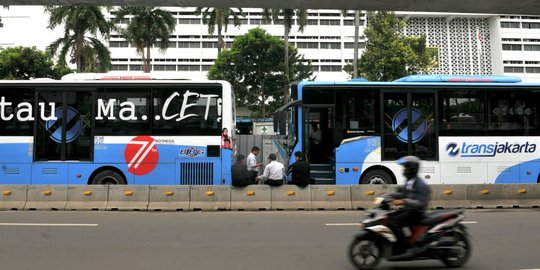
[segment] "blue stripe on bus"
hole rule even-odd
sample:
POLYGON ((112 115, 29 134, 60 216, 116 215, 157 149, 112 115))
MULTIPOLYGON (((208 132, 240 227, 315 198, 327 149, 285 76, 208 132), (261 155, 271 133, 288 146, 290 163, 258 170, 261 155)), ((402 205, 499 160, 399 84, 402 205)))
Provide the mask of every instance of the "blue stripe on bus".
POLYGON ((506 169, 497 176, 494 183, 498 184, 519 183, 537 183, 540 172, 540 159, 533 160, 514 165, 506 169))
POLYGON ((362 168, 368 155, 380 147, 380 137, 359 137, 355 139, 350 139, 341 144, 336 150, 336 184, 358 184, 362 173, 362 168), (348 172, 340 172, 340 168, 348 169, 348 172), (358 171, 353 171, 353 167, 357 167, 358 171))

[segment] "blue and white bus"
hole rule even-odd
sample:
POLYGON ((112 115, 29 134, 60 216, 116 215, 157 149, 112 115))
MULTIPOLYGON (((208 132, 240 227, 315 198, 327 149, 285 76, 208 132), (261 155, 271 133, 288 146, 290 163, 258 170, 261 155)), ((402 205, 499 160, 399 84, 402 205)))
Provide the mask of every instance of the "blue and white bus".
POLYGON ((230 145, 234 134, 234 99, 230 84, 222 81, 199 82, 182 80, 159 80, 146 75, 120 76, 101 74, 66 76, 65 80, 0 81, 0 184, 69 184, 206 185, 230 183, 232 152, 230 145))
MULTIPOLYGON (((424 75, 407 77, 391 82, 370 82, 363 80, 355 80, 344 82, 301 82, 291 88, 293 101, 276 112, 275 123, 281 134, 286 136, 282 144, 289 157, 296 151, 305 152, 312 166, 312 176, 318 183, 357 184, 400 183, 404 181, 401 170, 395 162, 399 157, 414 154, 423 160, 421 174, 429 183, 441 184, 518 183, 538 183, 540 179, 540 84, 525 84, 518 77, 484 76, 477 77, 424 75), (320 142, 310 139, 310 133, 320 132, 320 142)), ((288 164, 294 163, 294 158, 290 158, 288 164)))

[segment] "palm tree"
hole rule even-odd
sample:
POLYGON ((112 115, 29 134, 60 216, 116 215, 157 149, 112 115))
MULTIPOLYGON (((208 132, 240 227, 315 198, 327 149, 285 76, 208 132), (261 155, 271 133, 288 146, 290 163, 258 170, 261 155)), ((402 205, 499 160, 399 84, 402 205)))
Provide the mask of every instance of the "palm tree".
POLYGON ((217 26, 218 45, 218 55, 224 47, 225 49, 225 44, 222 33, 227 31, 228 25, 232 22, 237 28, 240 24, 240 20, 239 16, 245 16, 241 8, 237 8, 238 11, 236 11, 232 8, 216 8, 208 7, 204 8, 200 7, 195 10, 195 15, 202 15, 202 23, 208 25, 208 32, 212 37, 215 31, 215 27, 217 26))
POLYGON ((175 31, 176 22, 171 13, 165 10, 158 8, 145 6, 143 7, 133 7, 129 6, 127 7, 123 7, 118 10, 114 22, 117 23, 121 21, 125 16, 131 15, 132 17, 126 29, 120 29, 120 32, 129 43, 136 47, 136 52, 142 56, 143 68, 143 72, 150 72, 150 63, 151 59, 150 54, 150 50, 152 46, 158 47, 160 52, 164 53, 169 46, 169 35, 175 31))
MULTIPOLYGON (((354 40, 353 67, 353 74, 352 78, 357 78, 358 76, 358 61, 359 55, 358 57, 359 43, 359 35, 360 17, 361 13, 359 10, 355 10, 354 13, 354 21, 355 33, 354 40)), ((348 16, 348 10, 342 10, 342 14, 344 17, 348 16)))
POLYGON ((64 36, 56 40, 49 45, 47 49, 53 56, 59 54, 58 59, 61 64, 66 65, 66 56, 70 53, 72 63, 75 63, 78 72, 85 71, 96 71, 92 69, 85 69, 88 65, 87 61, 94 61, 94 64, 98 63, 99 71, 106 71, 110 66, 110 53, 107 48, 96 36, 98 32, 108 40, 112 25, 106 20, 101 7, 97 6, 47 6, 44 11, 50 14, 48 29, 53 29, 60 25, 64 25, 64 36), (94 54, 90 60, 87 56, 90 54, 84 52, 89 50, 93 50, 94 54))
POLYGON ((284 40, 285 44, 284 65, 286 80, 286 84, 284 87, 284 104, 287 104, 289 101, 289 85, 291 76, 289 70, 289 34, 291 29, 294 22, 295 15, 297 19, 298 31, 303 32, 305 27, 307 24, 308 11, 304 9, 263 9, 263 18, 266 20, 271 20, 275 23, 279 23, 282 16, 284 27, 284 40))

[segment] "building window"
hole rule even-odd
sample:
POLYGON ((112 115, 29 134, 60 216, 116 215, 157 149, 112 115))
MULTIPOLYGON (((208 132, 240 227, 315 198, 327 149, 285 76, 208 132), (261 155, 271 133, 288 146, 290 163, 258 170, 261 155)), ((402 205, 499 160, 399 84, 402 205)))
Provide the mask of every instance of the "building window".
POLYGON ((126 41, 110 41, 109 44, 110 47, 113 48, 124 48, 129 47, 129 43, 126 41))
POLYGON ((128 66, 126 65, 112 65, 111 68, 112 71, 128 71, 128 66))
POLYGON ((250 19, 250 24, 253 25, 261 25, 262 21, 261 19, 250 19))
POLYGON ((182 41, 178 42, 178 48, 200 48, 200 42, 189 42, 182 41))
MULTIPOLYGON (((345 42, 344 44, 344 48, 347 49, 354 49, 354 43, 352 42, 345 42)), ((365 42, 359 42, 359 49, 364 49, 365 47, 365 42)))
POLYGON ((306 49, 318 49, 318 43, 316 42, 298 42, 297 44, 297 48, 306 49))
POLYGON ((320 48, 323 49, 341 49, 341 43, 335 42, 321 42, 320 44, 320 48))
POLYGON ((218 42, 202 42, 202 48, 218 48, 218 42))
POLYGON ((520 23, 518 22, 501 22, 501 28, 520 28, 520 23))
POLYGON ((525 69, 526 73, 540 73, 540 67, 526 67, 525 69))
POLYGON ((308 19, 307 21, 307 25, 318 25, 318 20, 316 19, 308 19))
POLYGON ((525 29, 540 29, 540 23, 527 22, 523 22, 522 24, 522 28, 525 29))
POLYGON ((212 66, 210 65, 202 65, 201 68, 202 71, 209 71, 212 66))
POLYGON ((154 71, 176 71, 176 66, 174 65, 154 65, 153 68, 154 71))
POLYGON ((321 66, 320 69, 321 72, 338 72, 342 71, 342 67, 340 66, 321 66))
POLYGON ((525 44, 524 47, 524 51, 540 51, 540 45, 531 45, 525 44))
POLYGON ((320 21, 320 25, 340 25, 340 21, 338 20, 331 20, 321 19, 320 21))
POLYGON ((179 18, 178 20, 178 24, 201 24, 201 19, 195 18, 179 18))
POLYGON ((524 68, 523 67, 507 66, 509 67, 504 67, 504 72, 507 73, 522 73, 524 72, 524 68))
POLYGON ((200 66, 198 65, 178 65, 178 71, 200 71, 200 66))
POLYGON ((142 69, 142 65, 130 65, 129 67, 130 71, 141 71, 142 69))
MULTIPOLYGON (((540 61, 525 61, 525 64, 536 65, 540 65, 540 61)), ((511 64, 513 64, 512 62, 511 64)))
MULTIPOLYGON (((347 20, 349 19, 343 21, 345 26, 354 26, 354 20, 347 20)), ((365 21, 364 20, 360 20, 359 22, 359 26, 363 26, 365 23, 365 21)))
POLYGON ((522 49, 522 45, 520 44, 502 44, 502 47, 504 51, 521 51, 522 49))

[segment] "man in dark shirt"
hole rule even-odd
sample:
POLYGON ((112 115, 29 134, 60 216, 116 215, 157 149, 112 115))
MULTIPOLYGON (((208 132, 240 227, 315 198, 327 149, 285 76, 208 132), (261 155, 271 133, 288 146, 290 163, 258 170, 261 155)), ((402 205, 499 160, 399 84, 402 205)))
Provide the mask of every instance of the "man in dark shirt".
POLYGON ((248 172, 245 160, 245 156, 244 156, 240 154, 237 157, 237 162, 233 165, 231 169, 232 177, 232 185, 236 187, 243 187, 254 184, 255 183, 251 180, 250 173, 248 172))
POLYGON ((298 186, 301 187, 305 187, 309 184, 310 180, 310 164, 304 159, 304 155, 302 152, 298 151, 294 153, 296 161, 296 162, 290 166, 289 171, 292 175, 292 181, 289 182, 289 184, 293 184, 298 186))

